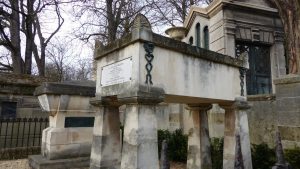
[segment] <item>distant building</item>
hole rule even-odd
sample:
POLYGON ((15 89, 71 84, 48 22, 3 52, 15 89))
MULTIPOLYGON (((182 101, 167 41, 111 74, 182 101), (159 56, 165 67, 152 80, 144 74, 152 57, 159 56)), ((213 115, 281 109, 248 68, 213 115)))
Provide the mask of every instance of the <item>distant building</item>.
MULTIPOLYGON (((274 146, 275 140, 275 132, 278 130, 282 132, 283 143, 285 147, 292 147, 295 145, 300 145, 300 140, 296 138, 299 130, 300 119, 294 120, 298 117, 297 112, 278 115, 277 110, 276 95, 274 79, 284 76, 287 71, 284 44, 284 35, 282 23, 278 14, 278 10, 266 0, 214 0, 210 5, 205 8, 196 6, 192 6, 188 15, 185 21, 184 26, 187 30, 186 36, 182 39, 183 42, 237 58, 246 58, 248 61, 248 70, 246 71, 245 84, 240 84, 245 86, 245 94, 248 100, 253 106, 248 114, 250 135, 252 144, 268 143, 270 146, 274 146), (288 121, 294 122, 289 125, 288 121)), ((224 133, 224 112, 218 105, 214 105, 213 109, 209 112, 209 127, 210 137, 222 137, 224 133)), ((182 111, 177 111, 182 120, 178 120, 178 125, 184 129, 185 133, 188 133, 189 127, 189 113, 184 110, 183 105, 180 105, 182 111)), ((168 112, 173 116, 174 112, 168 112)), ((170 116, 169 120, 174 119, 170 116)), ((221 81, 215 83, 222 83, 221 81)))

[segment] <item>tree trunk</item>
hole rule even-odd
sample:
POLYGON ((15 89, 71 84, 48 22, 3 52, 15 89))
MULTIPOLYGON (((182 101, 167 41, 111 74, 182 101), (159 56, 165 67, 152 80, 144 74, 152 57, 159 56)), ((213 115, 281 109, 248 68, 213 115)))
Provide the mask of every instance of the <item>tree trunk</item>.
POLYGON ((289 68, 289 73, 292 74, 300 74, 300 4, 299 0, 291 0, 287 1, 283 0, 274 0, 274 2, 277 7, 279 11, 279 14, 283 23, 286 41, 288 58, 289 68))
POLYGON ((25 57, 25 74, 31 74, 32 62, 32 55, 34 39, 33 30, 33 12, 34 14, 33 8, 34 0, 27 0, 27 10, 28 15, 24 21, 26 26, 25 27, 26 40, 25 57))
POLYGON ((11 42, 13 46, 13 48, 11 51, 11 55, 13 63, 12 62, 13 68, 13 72, 17 74, 21 74, 24 73, 24 62, 21 56, 21 50, 20 41, 21 43, 20 36, 20 17, 18 12, 17 12, 19 9, 19 0, 10 0, 11 5, 12 9, 10 21, 10 28, 11 42))

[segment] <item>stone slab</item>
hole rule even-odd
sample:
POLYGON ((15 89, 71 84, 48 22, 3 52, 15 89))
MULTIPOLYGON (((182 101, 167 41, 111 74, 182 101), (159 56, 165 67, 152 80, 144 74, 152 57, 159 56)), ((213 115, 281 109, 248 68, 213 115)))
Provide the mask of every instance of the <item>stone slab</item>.
POLYGON ((34 93, 37 96, 44 94, 64 95, 73 95, 88 96, 93 97, 95 94, 95 82, 93 81, 65 81, 67 82, 63 82, 59 83, 60 82, 54 83, 56 82, 51 82, 43 83, 41 86, 37 87, 34 93))
POLYGON ((82 157, 67 159, 49 160, 45 158, 41 155, 31 155, 33 156, 29 156, 28 160, 29 162, 29 166, 33 169, 76 169, 74 168, 79 169, 88 168, 89 166, 90 158, 88 157, 82 157))

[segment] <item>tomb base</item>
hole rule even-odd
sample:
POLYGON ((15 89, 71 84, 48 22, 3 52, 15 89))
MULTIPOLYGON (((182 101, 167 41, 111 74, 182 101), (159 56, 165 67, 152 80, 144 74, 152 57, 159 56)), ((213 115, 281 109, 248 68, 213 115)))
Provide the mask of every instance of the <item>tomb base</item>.
POLYGON ((50 160, 46 158, 41 155, 32 155, 31 157, 30 155, 28 159, 29 165, 32 169, 84 169, 89 167, 90 159, 90 157, 89 156, 85 157, 81 157, 65 159, 50 160))

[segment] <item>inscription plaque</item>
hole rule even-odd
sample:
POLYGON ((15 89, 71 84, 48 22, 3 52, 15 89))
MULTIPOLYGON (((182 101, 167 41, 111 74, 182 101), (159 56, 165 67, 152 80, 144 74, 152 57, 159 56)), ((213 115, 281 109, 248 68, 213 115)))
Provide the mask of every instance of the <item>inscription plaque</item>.
POLYGON ((66 117, 65 120, 65 128, 74 127, 93 127, 94 125, 94 117, 66 117))
POLYGON ((101 80, 100 82, 102 87, 118 84, 130 81, 131 80, 132 68, 132 60, 131 58, 127 58, 127 59, 122 60, 109 65, 102 67, 101 76, 101 80))

